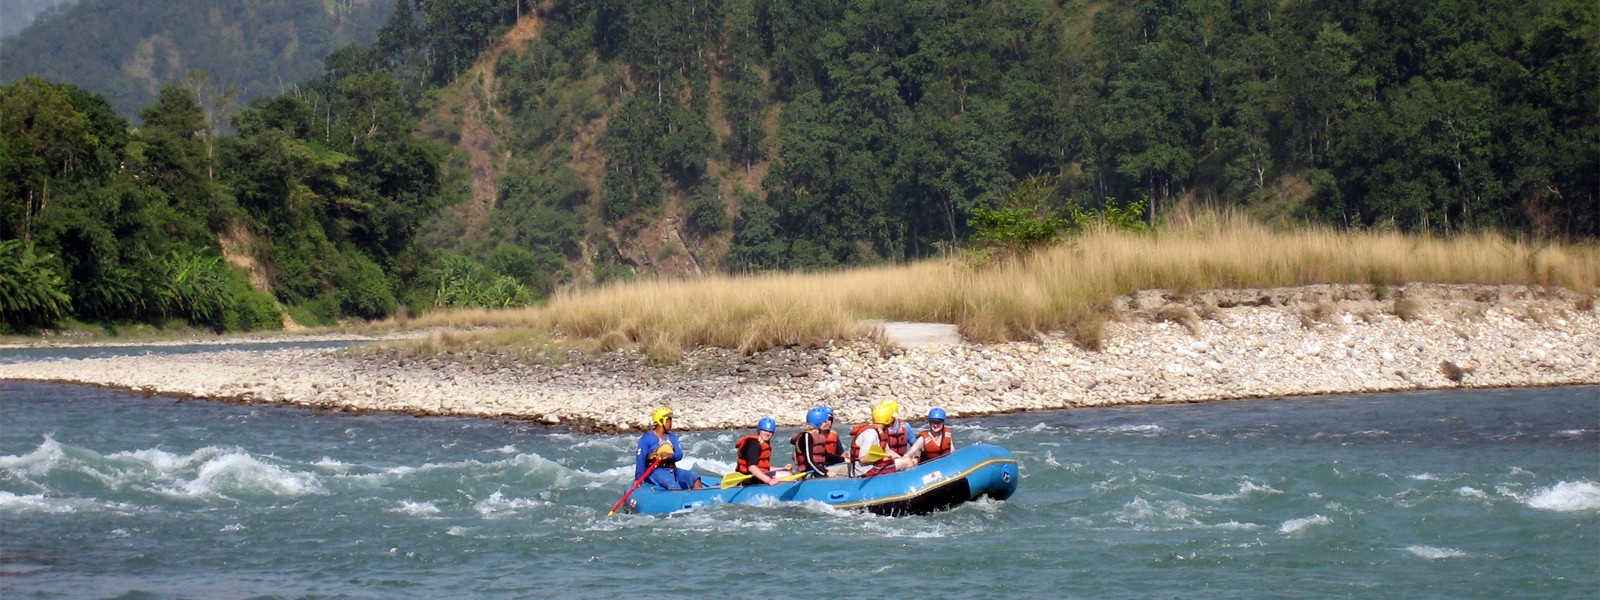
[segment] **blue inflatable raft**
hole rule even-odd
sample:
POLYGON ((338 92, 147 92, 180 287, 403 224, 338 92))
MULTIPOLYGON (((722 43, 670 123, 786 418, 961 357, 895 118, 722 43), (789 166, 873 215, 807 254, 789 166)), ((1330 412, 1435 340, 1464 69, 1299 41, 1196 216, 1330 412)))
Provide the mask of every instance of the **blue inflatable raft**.
POLYGON ((1010 451, 996 445, 980 444, 958 448, 949 455, 907 470, 866 478, 818 478, 774 485, 750 485, 719 489, 717 477, 704 477, 705 489, 669 491, 653 485, 643 485, 628 499, 624 511, 651 514, 668 514, 723 503, 764 504, 774 502, 818 501, 841 509, 859 509, 882 515, 896 516, 922 514, 945 509, 986 496, 1004 501, 1016 491, 1020 477, 1017 461, 1010 451))

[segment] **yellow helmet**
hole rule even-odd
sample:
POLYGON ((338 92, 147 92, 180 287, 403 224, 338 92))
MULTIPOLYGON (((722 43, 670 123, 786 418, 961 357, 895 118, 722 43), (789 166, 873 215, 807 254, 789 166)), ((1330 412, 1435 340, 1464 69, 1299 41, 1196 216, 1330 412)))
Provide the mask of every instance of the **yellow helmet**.
POLYGON ((672 410, 668 407, 663 406, 655 409, 652 414, 652 423, 657 426, 666 426, 666 421, 672 417, 672 410))
POLYGON ((892 422, 899 410, 899 405, 897 401, 891 398, 883 400, 873 407, 872 412, 872 419, 875 424, 888 424, 892 422))

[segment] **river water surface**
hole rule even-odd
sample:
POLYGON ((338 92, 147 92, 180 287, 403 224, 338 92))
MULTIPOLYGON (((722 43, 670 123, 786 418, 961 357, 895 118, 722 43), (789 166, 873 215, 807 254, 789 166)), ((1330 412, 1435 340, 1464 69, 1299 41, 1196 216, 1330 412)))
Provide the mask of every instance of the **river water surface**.
MULTIPOLYGON (((1357 395, 1043 412, 951 421, 960 443, 993 442, 1016 452, 1024 479, 1010 502, 985 501, 926 516, 891 518, 833 510, 822 505, 724 506, 671 517, 605 514, 631 481, 633 436, 575 434, 492 420, 329 415, 298 409, 173 400, 76 385, 0 382, 0 598, 341 598, 690 596, 759 597, 884 595, 899 597, 1215 597, 1600 598, 1600 387, 1357 395)), ((684 432, 688 465, 708 474, 730 470, 735 432, 684 432)))

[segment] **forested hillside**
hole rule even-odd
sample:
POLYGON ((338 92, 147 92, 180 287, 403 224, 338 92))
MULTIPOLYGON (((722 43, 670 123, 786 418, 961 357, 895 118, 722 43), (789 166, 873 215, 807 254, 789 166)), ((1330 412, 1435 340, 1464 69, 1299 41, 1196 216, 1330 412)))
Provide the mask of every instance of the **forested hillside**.
POLYGON ((224 245, 297 320, 316 322, 444 307, 524 304, 561 286, 648 274, 824 268, 920 258, 969 244, 976 231, 1020 218, 1061 226, 1082 209, 1138 216, 1155 229, 1179 202, 1234 207, 1282 227, 1318 225, 1454 234, 1487 229, 1531 237, 1600 237, 1600 8, 1586 0, 1377 3, 1360 0, 1127 1, 617 0, 400 0, 372 46, 350 46, 327 56, 325 74, 253 103, 232 121, 236 136, 210 121, 205 86, 165 87, 132 129, 98 95, 34 78, 0 89, 0 240, 0 294, 8 277, 59 278, 30 285, 43 312, 7 312, 9 326, 47 324, 62 316, 108 321, 180 319, 225 328, 260 325, 242 272, 219 266, 224 245), (235 311, 195 312, 193 295, 171 287, 187 267, 234 287, 208 296, 235 311))
POLYGON ((393 9, 393 0, 329 0, 321 3, 302 0, 77 0, 52 11, 32 27, 0 43, 0 81, 8 82, 27 76, 39 76, 55 82, 74 84, 106 97, 118 113, 131 118, 156 97, 163 83, 182 83, 194 70, 207 74, 218 89, 235 88, 241 106, 250 99, 278 94, 319 73, 326 54, 351 43, 372 43, 376 31, 393 9))
POLYGON ((1314 223, 1448 233, 1485 228, 1542 235, 1595 236, 1600 230, 1600 95, 1595 4, 1581 1, 1522 2, 1487 0, 1387 4, 1355 1, 1067 2, 678 1, 641 3, 576 0, 550 3, 538 11, 539 35, 503 44, 462 85, 484 110, 456 110, 460 126, 439 136, 465 148, 492 144, 491 160, 459 160, 454 170, 496 185, 475 185, 476 206, 489 206, 486 238, 474 235, 470 215, 447 238, 566 248, 568 257, 592 261, 600 277, 615 269, 678 272, 709 266, 734 269, 811 268, 920 257, 969 239, 969 217, 1032 174, 1058 181, 1057 207, 1139 204, 1152 224, 1177 201, 1235 206, 1284 225, 1314 223), (459 136, 475 127, 491 129, 491 136, 459 136))

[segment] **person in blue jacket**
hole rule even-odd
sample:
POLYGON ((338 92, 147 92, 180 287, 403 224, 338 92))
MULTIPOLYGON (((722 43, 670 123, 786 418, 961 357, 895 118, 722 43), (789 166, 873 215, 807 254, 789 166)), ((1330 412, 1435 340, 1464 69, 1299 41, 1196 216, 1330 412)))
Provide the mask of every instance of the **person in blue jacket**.
POLYGON ((654 410, 652 416, 653 429, 644 433, 637 442, 635 480, 642 476, 652 462, 659 461, 647 482, 667 490, 700 489, 703 485, 698 475, 687 469, 680 469, 675 464, 684 457, 677 433, 671 433, 672 417, 671 408, 662 406, 654 410))

